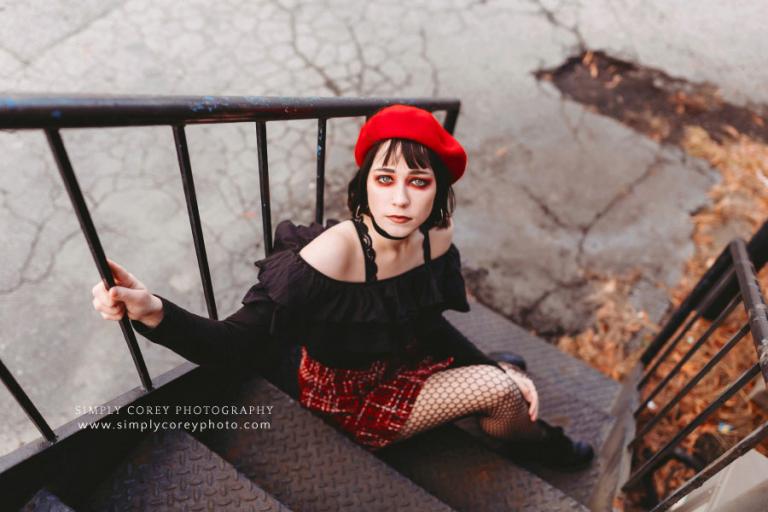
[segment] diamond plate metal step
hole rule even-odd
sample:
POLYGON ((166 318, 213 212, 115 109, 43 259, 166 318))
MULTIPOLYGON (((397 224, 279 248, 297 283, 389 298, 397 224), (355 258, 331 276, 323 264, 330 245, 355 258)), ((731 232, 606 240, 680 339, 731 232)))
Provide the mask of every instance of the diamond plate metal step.
MULTIPOLYGON (((553 386, 544 384, 544 379, 538 378, 535 374, 531 374, 537 386, 542 406, 541 417, 550 424, 562 426, 571 438, 589 442, 594 447, 597 455, 606 440, 614 423, 614 418, 594 408, 589 404, 562 392, 557 393, 553 386)), ((602 473, 604 462, 602 458, 596 456, 591 465, 583 470, 575 472, 558 472, 533 463, 523 467, 540 477, 584 505, 589 505, 595 487, 602 473)), ((461 428, 475 437, 485 446, 493 450, 501 452, 503 443, 484 434, 479 427, 475 418, 467 418, 455 423, 461 428)))
MULTIPOLYGON (((469 314, 450 312, 445 315, 454 326, 486 352, 501 351, 512 351, 521 355, 526 359, 529 373, 536 384, 540 399, 540 417, 551 424, 562 426, 570 437, 592 443, 596 453, 595 459, 589 467, 581 471, 570 473, 554 471, 537 465, 530 465, 526 468, 584 505, 589 505, 605 467, 607 457, 600 456, 607 441, 615 428, 620 428, 611 412, 622 388, 620 384, 606 377, 582 362, 564 353, 545 341, 531 335, 517 325, 479 303, 473 303, 469 314)), ((500 449, 501 443, 483 434, 473 417, 456 422, 458 426, 474 436, 486 446, 493 449, 500 449)))
POLYGON ((510 350, 521 355, 526 359, 529 368, 538 378, 545 378, 558 383, 563 390, 586 401, 606 414, 610 414, 621 389, 621 384, 607 377, 583 362, 562 352, 556 347, 533 335, 504 317, 478 302, 471 302, 471 313, 464 313, 449 311, 444 314, 445 318, 483 351, 487 352, 510 350))
POLYGON ((27 502, 25 506, 20 509, 20 512, 75 512, 74 509, 65 504, 55 495, 45 489, 41 489, 27 502))
POLYGON ((586 512, 587 508, 558 489, 503 457, 487 449, 477 440, 462 430, 451 425, 447 425, 421 434, 392 445, 378 452, 379 457, 459 511, 475 512, 518 511, 550 511, 554 512, 575 511, 586 512))
POLYGON ((131 453, 127 460, 112 473, 107 480, 101 483, 91 496, 87 506, 88 510, 131 511, 141 510, 162 511, 199 510, 216 510, 261 512, 290 511, 285 506, 238 472, 235 468, 184 431, 161 431, 146 437, 131 453))
POLYGON ((452 511, 450 507, 349 439, 264 379, 257 377, 238 384, 221 387, 219 403, 253 406, 272 406, 270 428, 253 430, 222 430, 205 432, 197 436, 200 440, 283 503, 295 510, 328 511, 452 511))

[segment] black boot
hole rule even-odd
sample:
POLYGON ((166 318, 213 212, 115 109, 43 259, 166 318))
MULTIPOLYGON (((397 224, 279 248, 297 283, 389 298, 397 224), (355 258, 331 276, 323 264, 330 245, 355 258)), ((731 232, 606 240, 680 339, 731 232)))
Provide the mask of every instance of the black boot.
POLYGON ((530 439, 507 442, 505 446, 505 452, 512 459, 523 464, 539 464, 550 469, 562 471, 574 471, 588 467, 594 456, 594 451, 591 445, 585 442, 572 440, 564 434, 562 427, 552 426, 541 420, 535 421, 542 431, 542 438, 537 440, 530 439))
POLYGON ((516 366, 522 370, 523 372, 527 371, 527 365, 525 359, 521 356, 517 354, 510 352, 494 352, 487 355, 495 361, 499 362, 500 361, 509 363, 516 366))

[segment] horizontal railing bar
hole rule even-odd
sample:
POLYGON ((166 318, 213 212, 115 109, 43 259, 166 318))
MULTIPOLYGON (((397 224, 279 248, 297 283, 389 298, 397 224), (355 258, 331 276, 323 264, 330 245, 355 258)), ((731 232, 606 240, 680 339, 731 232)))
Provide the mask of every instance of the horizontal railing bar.
POLYGON ((741 239, 731 242, 731 250, 745 307, 747 311, 753 340, 757 353, 759 363, 764 381, 768 384, 768 310, 764 301, 754 267, 747 252, 746 243, 741 239))
POLYGON ((142 126, 208 123, 223 123, 326 118, 364 116, 370 115, 380 108, 393 104, 404 104, 416 106, 430 111, 443 110, 458 110, 460 103, 459 99, 407 98, 266 97, 258 96, 139 96, 17 94, 0 96, 0 129, 72 128, 142 126))
POLYGON ((663 352, 655 361, 651 367, 642 377, 637 385, 637 389, 642 389, 647 383, 661 364, 667 358, 694 323, 702 317, 703 313, 721 294, 725 290, 729 287, 731 283, 736 283, 735 273, 732 267, 723 274, 720 277, 705 294, 700 305, 697 305, 695 314, 675 339, 669 343, 663 352))
POLYGON ((624 492, 635 486, 646 474, 655 469, 663 461, 665 456, 678 445, 681 441, 704 421, 721 405, 743 387, 751 380, 760 373, 760 366, 757 363, 747 370, 734 382, 714 401, 709 405, 681 430, 661 449, 642 465, 627 481, 622 488, 624 492))
POLYGON ((173 126, 173 134, 182 181, 193 240, 209 318, 214 319, 218 318, 210 271, 199 212, 187 141, 184 125, 173 126))
POLYGON ((730 254, 727 246, 721 252, 716 260, 705 273, 697 284, 680 305, 669 320, 641 356, 642 365, 648 365, 658 353, 667 341, 676 331, 694 309, 698 310, 700 315, 705 308, 697 307, 701 301, 702 297, 712 288, 713 284, 720 280, 722 275, 731 265, 730 254))
POLYGON ((42 415, 18 382, 0 359, 0 377, 6 387, 17 402, 22 408, 27 416, 46 440, 50 442, 55 442, 57 437, 42 415))
POLYGON ((728 450, 722 455, 677 489, 652 510, 651 512, 662 512, 667 510, 674 504, 700 486, 732 462, 752 449, 760 443, 764 439, 768 438, 768 422, 765 422, 746 437, 728 450))
MULTIPOLYGON (((102 279, 107 289, 111 289, 115 284, 111 270, 108 265, 104 251, 93 223, 60 134, 57 130, 44 130, 62 179, 95 263, 102 279)), ((152 383, 137 342, 127 314, 124 314, 119 323, 144 389, 148 391, 152 390, 152 383)))
POLYGON ((633 446, 685 396, 702 378, 706 376, 717 363, 730 352, 730 351, 749 331, 749 324, 744 324, 729 340, 690 380, 655 416, 645 423, 636 436, 628 445, 633 446))
POLYGON ((657 395, 677 374, 683 366, 706 342, 715 330, 719 328, 724 320, 729 316, 740 302, 740 297, 737 296, 733 298, 725 309, 719 313, 718 317, 709 325, 705 331, 683 356, 647 396, 636 410, 633 416, 638 417, 646 407, 657 395))

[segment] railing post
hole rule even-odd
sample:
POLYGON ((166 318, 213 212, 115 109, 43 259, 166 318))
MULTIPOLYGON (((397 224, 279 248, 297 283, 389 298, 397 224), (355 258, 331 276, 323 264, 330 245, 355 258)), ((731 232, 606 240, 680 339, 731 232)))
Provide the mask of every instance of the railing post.
POLYGON ((318 124, 317 147, 317 161, 316 184, 316 201, 315 222, 322 225, 324 214, 324 187, 326 136, 326 118, 318 118, 318 124))
MULTIPOLYGON (((89 247, 91 253, 100 275, 108 291, 115 285, 112 273, 109 267, 102 247, 69 159, 60 134, 58 130, 46 129, 45 132, 64 184, 89 247)), ((137 342, 127 314, 125 314, 119 323, 144 389, 149 392, 152 388, 152 383, 137 342)))
POLYGON ((459 113, 460 107, 457 106, 455 109, 450 109, 446 110, 446 116, 443 127, 444 125, 445 130, 452 134, 454 133, 457 120, 459 113))
POLYGON ((14 377, 0 359, 0 377, 6 387, 25 412, 28 418, 33 422, 40 433, 48 442, 56 442, 56 436, 48 424, 14 377))
POLYGON ((209 317, 213 319, 218 319, 209 265, 208 263, 195 189, 184 125, 174 125, 173 132, 177 155, 191 228, 200 273, 209 317))
POLYGON ((257 121, 256 126, 258 161, 259 176, 260 178, 260 192, 265 256, 269 256, 272 252, 273 247, 272 236, 271 207, 269 183, 268 160, 267 146, 266 123, 263 121, 257 121))

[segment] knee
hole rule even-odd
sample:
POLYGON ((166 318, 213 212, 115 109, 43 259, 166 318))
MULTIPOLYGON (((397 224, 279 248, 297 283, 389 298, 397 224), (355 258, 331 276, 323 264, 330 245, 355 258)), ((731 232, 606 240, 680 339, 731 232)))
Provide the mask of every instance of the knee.
POLYGON ((505 405, 516 402, 521 399, 522 393, 513 379, 501 371, 499 371, 497 376, 493 380, 489 382, 488 395, 490 397, 494 407, 505 405))

